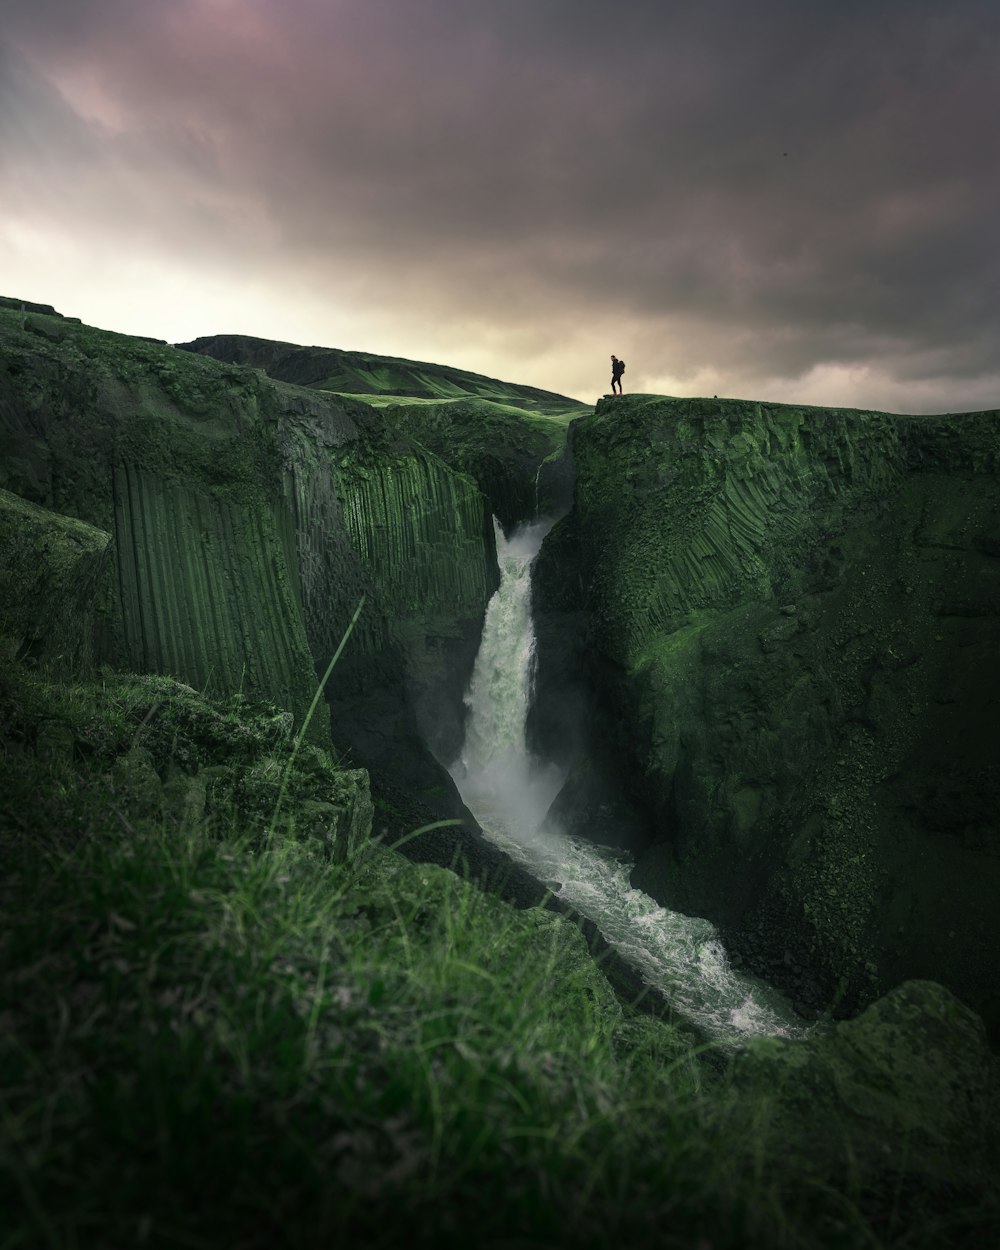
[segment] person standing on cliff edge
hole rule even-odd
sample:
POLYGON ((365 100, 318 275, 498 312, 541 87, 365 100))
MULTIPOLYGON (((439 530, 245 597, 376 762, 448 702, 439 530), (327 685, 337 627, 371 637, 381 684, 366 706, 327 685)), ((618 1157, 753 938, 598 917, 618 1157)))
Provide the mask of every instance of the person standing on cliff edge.
POLYGON ((616 385, 618 394, 622 394, 621 377, 625 368, 625 362, 612 354, 610 358, 612 363, 612 378, 611 382, 612 388, 612 394, 616 393, 616 385))

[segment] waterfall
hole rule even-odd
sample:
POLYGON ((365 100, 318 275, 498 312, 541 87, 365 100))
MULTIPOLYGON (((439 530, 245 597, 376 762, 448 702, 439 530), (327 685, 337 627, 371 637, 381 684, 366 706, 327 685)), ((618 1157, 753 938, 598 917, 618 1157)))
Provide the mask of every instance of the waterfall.
POLYGON ((530 757, 525 744, 525 726, 530 697, 534 656, 534 634, 532 626, 530 568, 544 537, 554 522, 548 519, 517 528, 508 541, 494 517, 501 583, 488 605, 481 644, 465 701, 469 710, 464 748, 452 771, 463 798, 480 821, 480 812, 493 830, 516 839, 528 839, 536 832, 564 779, 558 769, 542 766, 530 757))
POLYGON ((651 984, 668 994, 676 1011, 721 1043, 735 1043, 756 1033, 801 1037, 810 1031, 779 992, 756 979, 732 970, 715 928, 706 920, 671 912, 629 884, 630 862, 622 853, 597 846, 546 820, 547 811, 564 780, 562 771, 532 757, 525 743, 525 725, 531 696, 534 653, 534 632, 531 611, 531 565, 554 521, 541 519, 516 529, 508 540, 494 517, 501 582, 488 606, 481 644, 465 701, 469 710, 464 748, 450 770, 464 800, 479 822, 486 836, 580 913, 595 922, 604 936, 651 984))

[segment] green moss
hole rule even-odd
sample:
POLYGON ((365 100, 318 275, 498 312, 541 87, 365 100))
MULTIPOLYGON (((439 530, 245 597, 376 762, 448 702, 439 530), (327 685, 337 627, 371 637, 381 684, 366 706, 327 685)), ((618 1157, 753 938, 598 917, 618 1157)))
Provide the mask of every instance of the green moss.
POLYGON ((391 607, 397 627, 416 618, 466 618, 483 611, 491 589, 483 542, 485 519, 482 498, 471 481, 449 472, 436 458, 425 456, 383 458, 366 466, 342 465, 337 475, 346 528, 376 589, 379 602, 391 607))
POLYGON ((540 466, 557 458, 564 451, 569 420, 581 414, 575 409, 556 414, 483 399, 462 399, 438 404, 404 402, 385 410, 398 429, 437 455, 456 470, 473 478, 489 501, 490 508, 508 529, 516 522, 534 516, 541 501, 537 497, 540 466))
POLYGON ((750 966, 784 986, 802 1008, 854 1011, 903 977, 939 977, 986 1015, 996 1036, 1000 1018, 987 951, 1000 941, 986 897, 1000 888, 996 843, 984 810, 1000 801, 986 753, 997 749, 996 726, 985 710, 998 691, 985 655, 996 646, 1000 593, 995 556, 1000 510, 995 468, 1000 452, 1000 413, 921 418, 754 403, 630 396, 600 402, 594 417, 575 428, 576 509, 545 547, 537 574, 542 681, 549 647, 555 673, 563 666, 557 622, 583 620, 582 662, 593 675, 600 706, 617 709, 617 741, 658 836, 633 878, 665 903, 713 919, 750 966), (962 910, 942 902, 944 880, 962 910))
POLYGON ((93 665, 98 624, 96 616, 106 610, 111 570, 108 534, 73 518, 58 516, 0 489, 0 637, 11 656, 26 656, 67 673, 93 665))
MULTIPOLYGON (((6 311, 0 321, 0 342, 9 368, 13 420, 3 424, 3 483, 40 504, 104 527, 114 537, 96 654, 111 665, 168 673, 198 688, 222 693, 242 690, 279 702, 301 718, 311 698, 317 666, 323 669, 363 595, 367 609, 353 645, 370 653, 477 626, 492 584, 492 530, 474 486, 408 440, 398 426, 374 419, 369 408, 269 381, 252 368, 226 365, 198 355, 58 321, 60 336, 37 335, 6 311)), ((327 741, 325 713, 309 726, 316 743, 327 741)))
POLYGON ((318 840, 341 853, 370 826, 371 808, 365 773, 340 769, 330 753, 311 745, 295 747, 291 714, 238 695, 221 704, 168 677, 129 676, 107 672, 98 681, 58 685, 13 666, 0 683, 0 712, 6 725, 5 812, 29 812, 40 799, 47 812, 46 824, 55 831, 72 828, 84 810, 91 820, 107 819, 107 801, 115 799, 142 819, 170 815, 174 822, 190 819, 194 802, 198 817, 214 825, 236 821, 246 836, 264 837, 281 807, 278 796, 287 794, 290 808, 321 804, 328 819, 320 829, 316 806, 310 807, 301 834, 318 840), (35 758, 44 757, 42 773, 63 783, 40 788, 35 758))
POLYGON ((906 1167, 917 1176, 946 1177, 961 1157, 979 1153, 985 1170, 995 1165, 992 1120, 996 1113, 995 1063, 986 1044, 981 1021, 939 985, 927 982, 908 982, 826 1037, 791 1045, 778 1038, 753 1040, 735 1064, 737 1085, 766 1093, 775 1112, 769 1131, 789 1145, 814 1151, 818 1167, 825 1167, 824 1154, 841 1150, 846 1142, 859 1167, 906 1156, 906 1167), (837 1120, 842 1136, 840 1141, 808 1131, 812 1118, 837 1120))
POLYGON ((672 672, 675 664, 684 663, 684 656, 696 657, 698 653, 698 638, 712 623, 712 615, 708 613, 700 613, 696 620, 680 626, 668 633, 658 634, 651 639, 648 647, 633 658, 631 672, 637 674, 649 666, 661 666, 667 674, 672 672))
POLYGON ((365 781, 310 748, 289 759, 288 716, 266 706, 208 699, 170 680, 107 673, 99 683, 57 684, 14 666, 0 672, 0 1091, 2 1095, 0 1198, 10 1243, 104 1247, 126 1233, 151 1246, 308 1244, 336 1239, 372 1245, 466 1246, 471 1225, 480 1244, 684 1247, 703 1237, 722 1250, 879 1246, 965 1250, 997 1230, 989 1189, 994 1163, 992 1071, 974 1022, 941 991, 918 990, 804 1048, 758 1044, 732 1079, 691 1051, 685 1036, 660 1019, 635 1017, 616 1000, 576 927, 545 909, 517 911, 439 867, 412 864, 370 840, 365 781), (284 817, 275 821, 274 776, 291 767, 284 817))
POLYGON ((651 635, 674 628, 677 617, 709 607, 727 607, 746 597, 769 598, 774 584, 799 563, 818 523, 828 527, 884 488, 897 473, 904 453, 892 420, 879 414, 819 413, 804 431, 801 414, 751 405, 629 397, 599 404, 594 420, 583 424, 574 444, 578 508, 588 533, 604 535, 604 555, 596 573, 614 580, 615 594, 608 593, 603 646, 615 648, 615 658, 629 664, 651 635), (850 431, 855 420, 863 420, 871 454, 856 462, 845 488, 843 458, 852 444, 850 431))
POLYGON ((305 347, 244 336, 233 335, 202 338, 183 346, 189 350, 229 361, 240 362, 264 369, 274 378, 339 394, 360 397, 378 404, 390 398, 437 402, 455 399, 484 400, 509 407, 520 412, 560 418, 572 412, 578 415, 588 410, 587 406, 563 396, 534 388, 490 378, 453 367, 323 347, 305 347))

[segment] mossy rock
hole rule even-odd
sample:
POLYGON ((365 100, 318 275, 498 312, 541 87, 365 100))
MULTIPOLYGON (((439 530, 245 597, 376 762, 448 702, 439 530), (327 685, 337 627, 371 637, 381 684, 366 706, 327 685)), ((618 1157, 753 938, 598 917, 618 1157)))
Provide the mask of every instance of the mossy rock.
POLYGON ((93 668, 98 616, 108 610, 107 598, 112 570, 109 534, 80 520, 51 512, 0 488, 0 633, 12 658, 25 657, 64 673, 93 668))
POLYGON ((239 832, 264 839, 275 832, 309 840, 320 836, 329 854, 340 859, 370 837, 373 808, 365 770, 341 768, 330 753, 291 736, 289 715, 273 706, 240 698, 213 700, 170 678, 104 673, 98 681, 62 684, 12 664, 0 679, 0 739, 5 749, 5 817, 23 822, 39 789, 52 827, 70 826, 75 809, 106 811, 109 800, 116 819, 131 824, 165 824, 172 828, 191 828, 207 821, 239 824, 239 832))
POLYGON ((921 417, 724 400, 628 396, 600 402, 594 416, 573 424, 570 443, 577 470, 574 508, 545 541, 534 575, 539 674, 532 731, 539 746, 564 757, 579 778, 592 766, 621 779, 622 797, 644 809, 653 832, 632 881, 670 907, 713 920, 748 967, 788 991, 802 1011, 854 1013, 894 984, 913 978, 941 981, 979 1012, 1000 1044, 1000 1005, 990 953, 1000 947, 1000 844, 994 818, 1000 798, 996 649, 1000 639, 1000 486, 1000 412, 921 417))
POLYGON ((861 1168, 942 1187, 952 1183, 991 1192, 1000 1160, 1000 1063, 990 1052, 981 1020, 939 984, 911 980, 899 986, 852 1020, 839 1023, 832 1031, 795 1044, 779 1038, 753 1039, 735 1062, 734 1081, 743 1092, 756 1091, 768 1101, 774 1118, 767 1132, 787 1140, 788 1149, 814 1156, 817 1169, 828 1168, 832 1160, 852 1160, 861 1168))

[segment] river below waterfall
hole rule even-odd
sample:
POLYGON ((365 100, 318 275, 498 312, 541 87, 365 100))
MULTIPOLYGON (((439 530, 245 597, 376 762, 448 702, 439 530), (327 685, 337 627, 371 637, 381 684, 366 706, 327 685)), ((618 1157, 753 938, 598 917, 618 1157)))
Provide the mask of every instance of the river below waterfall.
POLYGON ((531 695, 534 637, 531 609, 531 565, 553 520, 540 520, 516 529, 508 540, 495 520, 501 582, 488 607, 480 649, 466 698, 469 711, 464 748, 450 770, 465 803, 476 817, 485 835, 583 916, 594 922, 606 939, 651 985, 668 995, 678 1015, 691 1021, 716 1042, 737 1044, 751 1035, 765 1034, 801 1037, 811 1031, 781 994, 758 979, 735 972, 711 922, 667 910, 628 882, 632 861, 622 853, 595 845, 547 822, 545 814, 565 779, 559 769, 531 757, 525 745, 525 724, 531 695))

